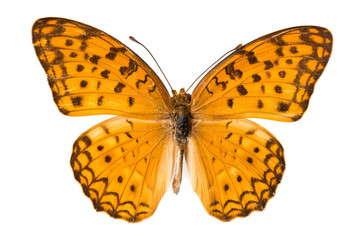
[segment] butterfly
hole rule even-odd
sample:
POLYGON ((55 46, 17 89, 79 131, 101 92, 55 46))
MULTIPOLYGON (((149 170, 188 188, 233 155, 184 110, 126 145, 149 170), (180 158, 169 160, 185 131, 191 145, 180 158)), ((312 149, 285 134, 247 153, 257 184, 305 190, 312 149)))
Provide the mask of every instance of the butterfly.
POLYGON ((73 145, 71 164, 75 178, 81 185, 85 195, 91 199, 96 210, 106 212, 112 217, 123 219, 129 222, 138 222, 151 216, 170 185, 175 193, 179 191, 182 175, 182 168, 185 160, 192 186, 209 214, 223 221, 229 221, 237 217, 244 217, 255 211, 262 211, 270 198, 274 196, 275 191, 282 178, 285 168, 283 148, 278 140, 264 128, 245 118, 260 118, 288 122, 298 121, 306 110, 315 85, 328 62, 332 48, 332 35, 326 28, 314 26, 301 26, 288 28, 268 34, 234 50, 207 72, 190 95, 183 88, 178 92, 173 90, 171 96, 158 76, 139 56, 121 42, 98 29, 76 21, 60 18, 44 18, 36 21, 32 29, 32 40, 38 58, 47 75, 53 98, 61 113, 70 116, 81 116, 107 114, 116 116, 96 125, 80 135, 73 145))

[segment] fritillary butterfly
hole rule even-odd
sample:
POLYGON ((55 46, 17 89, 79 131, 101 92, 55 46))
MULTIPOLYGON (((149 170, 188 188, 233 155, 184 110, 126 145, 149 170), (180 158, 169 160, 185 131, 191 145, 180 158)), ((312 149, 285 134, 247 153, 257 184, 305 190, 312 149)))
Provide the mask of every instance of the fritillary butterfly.
POLYGON ((75 141, 71 158, 71 165, 76 180, 80 183, 85 194, 91 199, 96 210, 107 212, 111 217, 124 219, 130 222, 137 222, 149 217, 153 214, 172 180, 173 192, 178 193, 181 180, 183 158, 186 162, 193 189, 198 195, 204 207, 209 214, 223 221, 229 221, 236 217, 244 217, 256 210, 261 212, 274 193, 284 173, 285 164, 282 146, 276 138, 264 128, 245 118, 249 117, 291 122, 299 120, 307 108, 316 83, 328 62, 332 48, 332 35, 326 28, 312 26, 302 26, 289 28, 266 35, 236 49, 213 68, 203 77, 191 95, 182 89, 171 97, 160 79, 142 59, 119 41, 98 29, 72 20, 57 18, 44 18, 36 21, 32 29, 33 41, 37 56, 47 75, 54 100, 62 114, 73 116, 102 114, 111 114, 116 116, 89 129, 75 141))

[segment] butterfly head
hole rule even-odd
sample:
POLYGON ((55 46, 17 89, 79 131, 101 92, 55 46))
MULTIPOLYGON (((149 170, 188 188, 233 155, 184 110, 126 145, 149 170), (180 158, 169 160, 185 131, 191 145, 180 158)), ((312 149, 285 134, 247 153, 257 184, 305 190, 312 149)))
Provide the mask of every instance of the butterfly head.
POLYGON ((172 100, 172 105, 174 109, 177 106, 190 106, 191 99, 191 95, 187 93, 186 93, 184 88, 181 88, 178 94, 176 90, 174 90, 172 91, 173 95, 172 100))

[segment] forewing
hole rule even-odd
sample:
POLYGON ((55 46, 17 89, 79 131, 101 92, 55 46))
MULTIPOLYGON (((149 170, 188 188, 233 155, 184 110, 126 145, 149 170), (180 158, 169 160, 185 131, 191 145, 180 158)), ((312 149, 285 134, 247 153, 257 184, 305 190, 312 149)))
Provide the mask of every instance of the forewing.
POLYGON ((97 125, 82 134, 74 143, 71 164, 76 179, 81 185, 86 196, 91 199, 96 210, 107 212, 111 217, 123 219, 132 222, 140 221, 151 216, 157 208, 158 204, 169 185, 172 174, 176 149, 173 139, 166 124, 152 121, 115 117, 97 125))
POLYGON ((190 138, 186 155, 186 159, 190 177, 193 188, 201 200, 204 207, 209 214, 223 221, 229 221, 236 217, 244 217, 255 210, 259 211, 263 210, 267 202, 274 194, 277 187, 281 180, 285 168, 285 164, 282 146, 274 136, 262 127, 246 119, 236 120, 200 121, 196 123, 190 138))
POLYGON ((66 115, 76 116, 100 114, 108 114, 147 119, 156 119, 168 117, 170 105, 170 96, 162 82, 149 66, 138 56, 122 43, 109 35, 93 27, 71 20, 59 18, 44 18, 38 20, 34 23, 32 31, 33 43, 38 57, 48 77, 48 81, 52 91, 54 100, 61 112, 66 115))
POLYGON ((295 121, 301 118, 307 108, 316 83, 323 71, 329 59, 332 48, 332 35, 326 28, 312 26, 299 26, 278 31, 259 38, 237 50, 221 62, 204 77, 195 89, 192 96, 192 111, 195 118, 202 119, 206 118, 211 119, 246 118, 262 118, 281 121, 295 121))

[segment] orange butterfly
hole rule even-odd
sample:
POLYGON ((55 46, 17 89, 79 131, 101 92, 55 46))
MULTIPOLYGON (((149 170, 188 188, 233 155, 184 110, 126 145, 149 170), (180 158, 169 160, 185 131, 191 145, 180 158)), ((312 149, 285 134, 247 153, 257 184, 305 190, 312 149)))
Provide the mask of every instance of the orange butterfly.
POLYGON ((185 158, 193 188, 209 214, 223 221, 229 221, 236 217, 245 217, 255 210, 261 211, 272 196, 281 180, 285 167, 283 148, 277 139, 264 128, 244 118, 249 117, 291 122, 299 120, 307 108, 316 83, 328 62, 332 48, 332 35, 326 28, 312 26, 302 26, 285 29, 264 36, 236 49, 207 73, 199 83, 191 96, 181 89, 179 93, 173 91, 171 97, 160 79, 146 63, 126 46, 111 36, 93 27, 71 20, 59 18, 44 18, 36 21, 32 29, 33 41, 37 56, 47 75, 55 103, 64 115, 79 116, 101 114, 111 114, 116 116, 93 127, 81 135, 74 143, 71 164, 76 179, 81 185, 86 196, 91 199, 96 210, 107 212, 110 216, 133 222, 140 221, 152 215, 172 180, 173 191, 177 194, 181 182, 183 159, 185 158))

